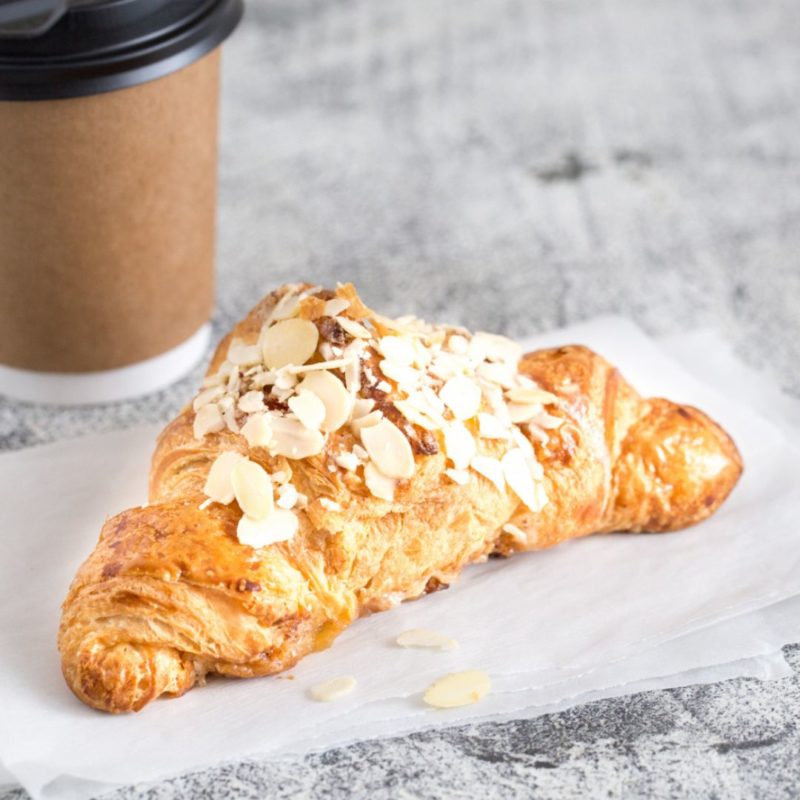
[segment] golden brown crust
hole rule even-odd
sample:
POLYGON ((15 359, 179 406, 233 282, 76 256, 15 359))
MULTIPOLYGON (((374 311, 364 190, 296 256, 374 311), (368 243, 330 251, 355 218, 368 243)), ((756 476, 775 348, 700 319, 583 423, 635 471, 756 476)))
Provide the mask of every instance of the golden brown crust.
MULTIPOLYGON (((484 559, 487 555, 548 547, 567 539, 603 531, 677 530, 706 518, 721 505, 741 474, 742 460, 729 436, 702 412, 663 400, 642 400, 611 365, 587 348, 574 346, 534 352, 524 357, 518 369, 558 397, 562 424, 543 441, 530 439, 543 469, 549 502, 534 515, 509 492, 500 493, 482 476, 462 486, 444 477, 445 457, 441 452, 416 452, 416 475, 400 486, 393 502, 377 499, 341 471, 331 470, 325 453, 296 462, 273 457, 228 430, 194 440, 191 408, 185 409, 160 435, 150 474, 150 506, 128 510, 107 522, 94 551, 80 569, 64 604, 59 640, 64 676, 76 695, 91 706, 111 712, 138 710, 159 695, 181 695, 210 671, 243 678, 283 671, 311 651, 326 647, 358 615, 387 608, 453 582, 465 564, 484 559), (300 530, 293 539, 255 551, 237 542, 238 508, 214 504, 201 511, 202 489, 209 467, 220 451, 236 449, 269 470, 290 469, 293 482, 311 501, 300 514, 300 530), (321 502, 322 497, 336 502, 341 510, 321 502)), ((280 294, 272 293, 231 334, 252 340, 280 294)), ((227 350, 228 337, 219 346, 209 371, 217 369, 227 350)), ((344 428, 333 436, 353 438, 344 428)))

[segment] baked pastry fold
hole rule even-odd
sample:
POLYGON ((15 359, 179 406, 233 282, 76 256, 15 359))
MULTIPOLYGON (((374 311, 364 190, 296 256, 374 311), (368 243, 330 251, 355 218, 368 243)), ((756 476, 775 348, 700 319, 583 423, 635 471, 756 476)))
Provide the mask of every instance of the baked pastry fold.
POLYGON ((94 551, 78 571, 64 603, 58 641, 65 680, 81 701, 110 713, 137 710, 161 695, 180 695, 212 673, 237 677, 263 676, 287 669, 308 653, 326 647, 360 615, 385 609, 451 584, 465 565, 498 555, 550 547, 568 539, 601 532, 671 532, 704 520, 724 502, 742 472, 742 461, 731 438, 702 411, 666 400, 641 398, 612 365, 582 345, 523 353, 509 339, 406 319, 390 320, 367 309, 349 284, 332 291, 303 284, 285 286, 266 297, 218 346, 201 391, 161 433, 152 462, 148 503, 107 520, 94 551))

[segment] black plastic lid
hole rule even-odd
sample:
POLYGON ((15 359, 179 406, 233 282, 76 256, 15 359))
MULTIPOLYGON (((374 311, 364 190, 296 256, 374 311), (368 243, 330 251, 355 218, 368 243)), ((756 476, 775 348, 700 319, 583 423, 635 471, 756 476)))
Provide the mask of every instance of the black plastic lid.
POLYGON ((187 66, 213 50, 234 30, 243 13, 243 0, 0 0, 0 100, 46 100, 98 94, 128 87, 161 77, 187 66))

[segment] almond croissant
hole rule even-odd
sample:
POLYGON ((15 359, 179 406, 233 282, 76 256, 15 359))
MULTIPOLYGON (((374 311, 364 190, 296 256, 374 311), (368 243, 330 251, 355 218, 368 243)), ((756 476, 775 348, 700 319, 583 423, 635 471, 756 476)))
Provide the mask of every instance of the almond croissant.
POLYGON ((367 309, 349 284, 332 291, 292 284, 265 297, 218 347, 200 393, 161 434, 152 462, 148 505, 123 512, 105 523, 95 550, 79 570, 63 606, 59 643, 65 680, 81 701, 110 713, 138 710, 160 695, 181 695, 210 673, 239 677, 263 676, 284 670, 312 651, 324 648, 356 618, 449 585, 465 565, 499 554, 543 548, 598 531, 672 531, 704 520, 720 506, 741 475, 742 461, 730 437, 701 411, 660 399, 642 399, 609 363, 583 346, 571 346, 527 353, 503 337, 426 324, 412 318, 389 320, 367 309))

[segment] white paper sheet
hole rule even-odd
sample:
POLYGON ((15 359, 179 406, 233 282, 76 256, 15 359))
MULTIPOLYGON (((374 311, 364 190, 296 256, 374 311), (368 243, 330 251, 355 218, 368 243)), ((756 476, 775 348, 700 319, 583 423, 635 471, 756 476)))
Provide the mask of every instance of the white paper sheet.
MULTIPOLYGON (((800 593, 800 535, 794 522, 800 503, 797 478, 800 457, 781 431, 736 402, 696 382, 628 322, 604 319, 541 338, 537 344, 584 341, 616 362, 641 391, 692 402, 713 414, 733 433, 745 457, 747 473, 725 509, 696 530, 673 536, 610 536, 570 543, 553 550, 471 568, 457 587, 353 625, 330 651, 309 657, 294 670, 295 680, 217 681, 178 700, 154 704, 139 716, 109 717, 82 707, 63 687, 55 651, 58 605, 77 566, 92 547, 105 515, 142 501, 154 428, 59 444, 0 457, 0 480, 10 500, 0 508, 0 634, 4 656, 0 671, 0 760, 36 796, 63 796, 65 783, 47 784, 63 774, 110 783, 141 781, 248 754, 294 751, 350 739, 373 730, 382 733, 512 711, 533 703, 541 708, 633 682, 771 652, 798 633, 768 629, 752 614, 742 628, 709 625, 800 593), (479 707, 438 713, 422 709, 418 696, 428 683, 447 671, 468 667, 484 668, 492 674, 496 692, 479 707), (463 646, 449 654, 397 650, 390 642, 399 631, 414 626, 432 627, 456 636, 463 646), (358 691, 338 704, 312 704, 302 693, 312 683, 346 672, 359 677, 358 691), (703 627, 705 635, 667 647, 661 644, 703 627)), ((789 629, 797 614, 787 613, 789 629)))

